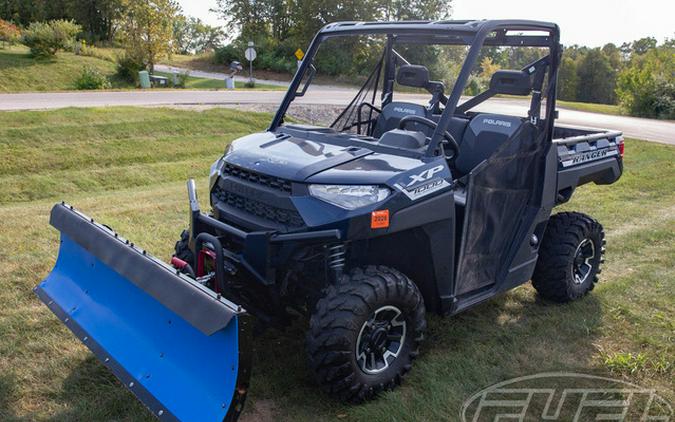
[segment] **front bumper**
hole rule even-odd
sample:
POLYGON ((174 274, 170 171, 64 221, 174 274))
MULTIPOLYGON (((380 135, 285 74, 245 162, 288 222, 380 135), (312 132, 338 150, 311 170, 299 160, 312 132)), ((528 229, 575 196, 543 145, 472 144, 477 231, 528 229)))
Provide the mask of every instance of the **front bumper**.
MULTIPOLYGON (((290 257, 293 251, 301 247, 313 244, 328 244, 340 242, 343 234, 337 229, 333 229, 293 233, 281 233, 277 231, 256 231, 248 232, 201 212, 198 200, 194 181, 190 179, 187 184, 190 213, 190 240, 192 246, 200 233, 208 233, 222 239, 224 257, 230 265, 243 269, 256 280, 264 285, 270 285, 276 282, 275 270, 284 263, 284 258, 290 257), (237 245, 237 247, 228 247, 228 245, 237 245)), ((223 267, 216 270, 224 271, 223 267)))

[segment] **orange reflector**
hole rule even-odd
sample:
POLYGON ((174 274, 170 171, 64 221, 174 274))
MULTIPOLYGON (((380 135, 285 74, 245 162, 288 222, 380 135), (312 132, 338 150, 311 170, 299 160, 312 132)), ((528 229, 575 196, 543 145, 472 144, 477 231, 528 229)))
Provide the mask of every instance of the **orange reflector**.
POLYGON ((385 228, 389 227, 389 210, 379 210, 371 212, 371 229, 385 228))

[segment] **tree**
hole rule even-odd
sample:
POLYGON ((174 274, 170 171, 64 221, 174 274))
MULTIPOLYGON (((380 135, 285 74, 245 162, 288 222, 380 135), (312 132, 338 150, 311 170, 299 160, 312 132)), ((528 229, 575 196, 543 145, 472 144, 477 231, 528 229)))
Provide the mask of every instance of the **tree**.
MULTIPOLYGON (((447 18, 450 14, 451 0, 364 0, 356 1, 320 0, 217 0, 216 11, 226 20, 228 31, 239 34, 232 44, 221 51, 227 54, 216 54, 217 59, 231 58, 231 50, 243 51, 246 41, 253 40, 259 48, 258 53, 257 66, 278 71, 294 71, 296 67, 293 52, 297 49, 306 47, 317 31, 326 24, 337 21, 365 21, 395 19, 424 19, 435 20, 447 18)), ((322 62, 322 71, 332 75, 336 72, 364 71, 358 65, 371 63, 380 50, 376 41, 365 42, 370 48, 363 48, 364 43, 359 43, 353 38, 322 45, 322 57, 316 59, 322 62)), ((415 53, 426 56, 431 50, 418 49, 415 53)), ((433 60, 437 60, 437 55, 430 55, 433 60)), ((428 66, 434 66, 432 62, 427 62, 428 66)))
POLYGON ((40 57, 50 57, 55 55, 58 50, 62 50, 75 41, 75 36, 81 31, 81 27, 72 21, 64 20, 55 20, 47 22, 32 22, 27 29, 23 31, 22 38, 22 43, 29 47, 33 56, 40 57))
POLYGON ((104 41, 112 41, 119 25, 119 20, 123 13, 121 0, 68 0, 68 15, 77 22, 82 25, 85 36, 90 42, 104 41))
POLYGON ((562 100, 573 101, 577 101, 577 88, 578 84, 577 67, 576 63, 573 58, 563 55, 558 74, 558 97, 562 100))
POLYGON ((451 5, 451 0, 395 0, 383 2, 379 8, 381 11, 381 19, 388 20, 439 20, 449 18, 452 10, 451 5))
POLYGON ((68 13, 68 0, 0 0, 0 18, 12 21, 21 26, 27 26, 33 22, 41 22, 60 19, 71 19, 68 13))
POLYGON ((121 24, 122 36, 124 42, 127 59, 137 60, 147 65, 150 71, 154 71, 154 66, 158 59, 172 53, 172 47, 174 22, 180 9, 175 0, 121 0, 124 11, 121 24))
POLYGON ((612 68, 611 64, 608 58, 604 55, 600 49, 596 48, 591 50, 582 58, 578 64, 577 72, 578 80, 576 97, 578 101, 609 104, 614 104, 616 100, 614 91, 616 83, 616 70, 612 68))
POLYGON ((631 47, 634 54, 641 55, 652 49, 656 48, 657 44, 657 40, 653 37, 645 37, 640 39, 633 42, 631 47))
POLYGON ((9 22, 0 19, 0 48, 4 48, 5 44, 12 44, 18 41, 20 37, 21 33, 18 27, 9 22))
POLYGON ((121 12, 121 0, 34 0, 30 1, 22 0, 0 0, 0 18, 13 21, 21 25, 26 26, 33 22, 47 21, 60 19, 67 20, 73 20, 82 26, 85 38, 92 42, 101 40, 112 41, 117 27, 117 22, 121 12))
POLYGON ((632 115, 670 119, 675 119, 675 46, 667 41, 664 45, 651 49, 643 54, 634 56, 629 64, 619 75, 617 83, 617 92, 621 105, 632 115))
POLYGON ((243 39, 264 36, 269 34, 270 21, 269 17, 270 13, 270 0, 217 0, 217 6, 216 11, 223 17, 231 31, 238 31, 243 39))
POLYGON ((224 32, 219 28, 205 24, 200 19, 192 17, 186 17, 181 15, 176 18, 173 29, 174 39, 176 42, 176 50, 182 54, 196 54, 216 49, 222 44, 225 38, 224 32))
POLYGON ((623 59, 620 48, 616 46, 616 45, 612 43, 607 43, 609 44, 604 45, 601 50, 603 54, 607 57, 613 69, 617 71, 622 67, 623 63, 623 59))

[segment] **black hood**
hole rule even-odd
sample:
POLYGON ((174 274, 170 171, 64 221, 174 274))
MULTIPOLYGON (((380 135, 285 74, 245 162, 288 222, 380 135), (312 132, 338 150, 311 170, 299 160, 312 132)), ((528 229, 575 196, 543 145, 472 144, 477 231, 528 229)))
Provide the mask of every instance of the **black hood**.
POLYGON ((298 182, 307 181, 322 183, 340 183, 349 184, 372 183, 383 183, 401 173, 418 167, 424 163, 417 159, 373 152, 366 148, 342 146, 281 134, 267 132, 254 134, 235 140, 225 158, 227 163, 263 174, 298 182))

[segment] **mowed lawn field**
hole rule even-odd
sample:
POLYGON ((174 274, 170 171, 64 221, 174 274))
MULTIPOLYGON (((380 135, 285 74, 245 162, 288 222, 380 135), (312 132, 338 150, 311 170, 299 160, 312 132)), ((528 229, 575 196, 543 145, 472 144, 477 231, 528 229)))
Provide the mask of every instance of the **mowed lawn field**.
MULTIPOLYGON (((135 85, 116 77, 116 57, 122 50, 97 48, 90 48, 91 54, 96 54, 96 57, 90 56, 78 55, 68 52, 60 51, 54 58, 35 58, 31 56, 28 47, 18 45, 0 49, 0 93, 76 90, 76 81, 85 67, 94 69, 109 79, 112 89, 135 89, 135 85)), ((184 87, 190 89, 226 89, 224 80, 200 78, 189 76, 184 87)), ((257 83, 253 89, 262 90, 285 90, 285 87, 257 83)), ((236 89, 247 89, 245 83, 236 81, 236 89)), ((170 74, 158 72, 154 74, 171 78, 170 74)))
MULTIPOLYGON (((151 416, 34 296, 31 289, 50 271, 58 251, 58 233, 47 224, 52 203, 63 199, 112 227, 158 256, 168 260, 177 236, 187 223, 186 178, 195 177, 205 206, 208 168, 232 139, 265 127, 271 116, 217 108, 202 112, 156 108, 112 108, 104 109, 71 109, 43 112, 9 112, 0 114, 0 371, 0 421, 125 421, 152 420, 151 416)), ((607 376, 654 388, 673 403, 675 393, 675 147, 627 140, 624 177, 613 186, 582 186, 563 209, 587 212, 601 221, 607 232, 607 257, 598 287, 587 297, 566 306, 541 301, 528 284, 448 320, 430 315, 428 337, 408 379, 401 388, 365 405, 351 406, 338 403, 318 390, 305 364, 302 320, 285 333, 268 331, 256 338, 251 388, 244 419, 249 420, 329 421, 334 420, 363 421, 458 420, 462 401, 486 386, 514 377, 549 371, 570 371, 607 376)), ((207 365, 218 365, 217 357, 206 351, 195 356, 207 365)))

